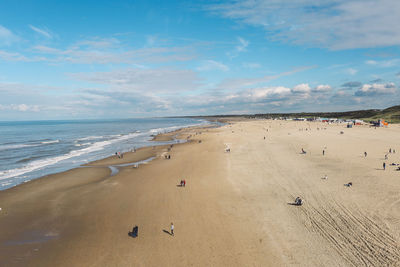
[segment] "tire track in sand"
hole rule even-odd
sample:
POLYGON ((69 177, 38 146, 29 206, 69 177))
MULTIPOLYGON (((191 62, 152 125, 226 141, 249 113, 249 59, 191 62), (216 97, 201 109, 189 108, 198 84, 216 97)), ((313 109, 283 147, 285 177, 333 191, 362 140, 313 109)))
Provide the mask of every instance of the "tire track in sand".
POLYGON ((330 243, 337 252, 341 256, 354 266, 400 266, 400 250, 396 241, 390 234, 383 224, 377 223, 361 213, 356 209, 350 209, 332 200, 329 205, 326 203, 315 206, 309 203, 301 208, 306 220, 304 223, 308 230, 319 234, 330 243))

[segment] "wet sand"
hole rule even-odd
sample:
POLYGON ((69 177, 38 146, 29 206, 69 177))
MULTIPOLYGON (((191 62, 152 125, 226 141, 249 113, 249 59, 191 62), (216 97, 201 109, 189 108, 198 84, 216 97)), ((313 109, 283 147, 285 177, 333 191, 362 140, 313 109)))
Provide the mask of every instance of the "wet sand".
POLYGON ((400 163, 400 125, 392 125, 388 128, 376 129, 361 125, 347 130, 344 125, 331 125, 319 123, 258 120, 234 122, 219 128, 199 129, 187 129, 179 132, 180 139, 190 137, 188 143, 175 145, 167 152, 168 146, 152 147, 126 154, 122 160, 115 157, 92 163, 92 167, 80 168, 43 178, 0 192, 0 261, 2 266, 242 266, 399 266, 400 260, 400 174, 390 162, 400 163), (153 155, 154 160, 137 168, 123 167, 117 175, 110 177, 109 165, 138 161, 153 155), (139 226, 139 237, 134 239, 127 234, 135 224, 139 226), (382 170, 385 155, 389 148, 396 149, 396 154, 388 154, 386 171, 382 170), (298 195, 306 202, 300 207, 290 205, 298 195), (172 221, 175 226, 175 236, 166 234, 172 221), (187 185, 183 188, 178 186, 180 179, 186 179, 187 185), (165 153, 172 155, 170 161, 164 158, 165 153), (344 187, 347 182, 353 182, 353 187, 344 187), (230 147, 231 153, 225 153, 225 147, 230 147), (300 154, 302 147, 308 154, 300 154), (327 174, 328 180, 320 179, 327 174))

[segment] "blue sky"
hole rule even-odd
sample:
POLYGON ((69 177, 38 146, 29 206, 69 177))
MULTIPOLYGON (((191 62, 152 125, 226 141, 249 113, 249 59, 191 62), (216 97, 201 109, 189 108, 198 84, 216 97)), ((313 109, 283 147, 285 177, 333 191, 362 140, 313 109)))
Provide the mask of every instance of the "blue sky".
POLYGON ((190 1, 23 1, 2 0, 0 4, 0 120, 76 119, 89 118, 121 118, 184 115, 199 115, 310 111, 334 111, 389 107, 400 103, 399 84, 400 76, 400 0, 338 0, 330 1, 292 0, 190 1))

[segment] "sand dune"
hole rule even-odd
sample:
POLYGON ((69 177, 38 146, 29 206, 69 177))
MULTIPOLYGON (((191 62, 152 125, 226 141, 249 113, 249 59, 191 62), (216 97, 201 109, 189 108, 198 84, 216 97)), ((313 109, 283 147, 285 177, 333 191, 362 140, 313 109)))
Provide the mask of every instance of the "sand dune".
MULTIPOLYGON (((81 168, 34 181, 0 193, 0 258, 3 266, 285 266, 398 266, 400 262, 399 240, 400 236, 400 174, 390 162, 400 163, 400 128, 397 124, 381 130, 362 126, 346 129, 344 125, 330 125, 318 123, 256 120, 238 122, 218 128, 185 130, 178 133, 182 139, 190 135, 192 142, 174 146, 170 152, 171 160, 165 160, 161 155, 167 151, 167 146, 143 150, 142 156, 155 155, 157 159, 138 168, 126 167, 113 177, 109 177, 109 170, 104 166, 115 160, 108 159, 95 163, 98 167, 81 168), (128 233, 134 225, 139 225, 139 238, 129 238, 128 233), (301 208, 289 204, 299 195, 306 202, 301 208), (382 170, 385 155, 390 147, 399 151, 388 155, 386 171, 382 170), (165 233, 172 221, 175 226, 175 236, 165 233), (176 186, 183 177, 188 185, 184 188, 176 186), (344 187, 347 182, 353 182, 353 187, 344 187), (230 153, 224 152, 227 145, 232 149, 230 153), (302 147, 308 154, 300 154, 302 147)), ((134 156, 129 155, 124 159, 137 160, 134 156)))

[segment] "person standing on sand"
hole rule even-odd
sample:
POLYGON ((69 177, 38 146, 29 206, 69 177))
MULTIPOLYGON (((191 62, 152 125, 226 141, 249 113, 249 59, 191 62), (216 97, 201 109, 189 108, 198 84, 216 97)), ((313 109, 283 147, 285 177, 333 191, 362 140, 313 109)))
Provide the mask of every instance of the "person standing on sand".
POLYGON ((174 225, 171 221, 171 228, 170 226, 171 231, 171 235, 174 236, 174 225))
POLYGON ((364 152, 364 156, 367 157, 367 152, 364 152))
POLYGON ((384 161, 383 165, 383 169, 384 171, 386 167, 386 163, 384 161))
POLYGON ((325 150, 322 151, 323 157, 325 154, 325 150))

